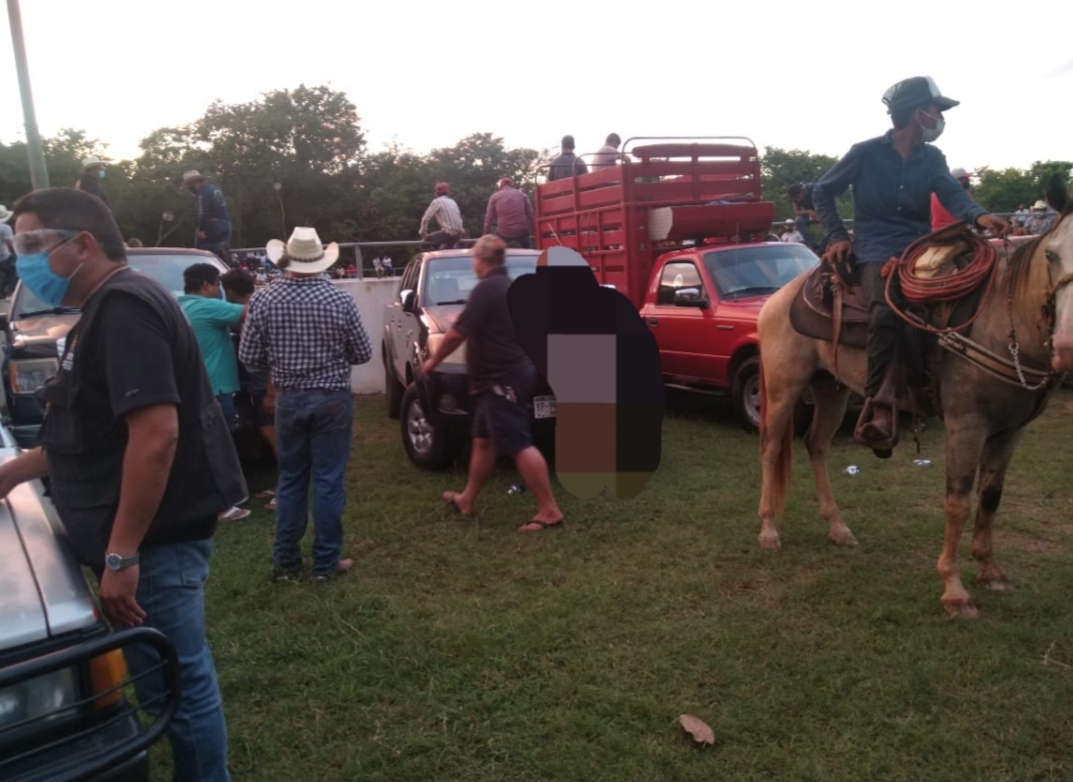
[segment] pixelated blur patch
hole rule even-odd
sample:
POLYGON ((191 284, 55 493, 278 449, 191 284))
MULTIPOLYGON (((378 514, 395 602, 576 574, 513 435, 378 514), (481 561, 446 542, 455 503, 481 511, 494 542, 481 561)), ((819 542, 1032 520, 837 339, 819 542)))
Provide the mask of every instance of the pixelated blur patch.
POLYGON ((617 291, 600 286, 586 260, 570 248, 554 247, 541 252, 536 272, 518 277, 508 289, 508 303, 517 338, 556 396, 555 466, 557 477, 567 491, 580 498, 594 498, 606 489, 612 496, 630 498, 640 493, 660 462, 664 393, 657 342, 628 298, 617 291))

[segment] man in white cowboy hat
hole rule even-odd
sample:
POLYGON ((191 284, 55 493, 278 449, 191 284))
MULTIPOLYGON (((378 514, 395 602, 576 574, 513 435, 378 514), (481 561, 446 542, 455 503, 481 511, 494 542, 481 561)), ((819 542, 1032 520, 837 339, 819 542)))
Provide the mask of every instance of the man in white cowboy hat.
POLYGON ((788 243, 795 243, 804 244, 804 238, 795 226, 794 219, 788 219, 784 221, 784 232, 780 237, 780 241, 788 243))
POLYGON ((18 278, 15 268, 15 255, 11 246, 13 235, 12 229, 8 222, 14 214, 0 203, 0 298, 9 298, 12 294, 16 285, 18 278))
POLYGON ((367 363, 372 357, 372 346, 353 298, 323 274, 339 259, 337 242, 324 247, 314 228, 297 227, 287 242, 272 239, 265 248, 269 259, 285 273, 282 278, 253 295, 240 341, 239 358, 250 370, 269 370, 276 389, 275 420, 279 474, 276 496, 276 536, 273 557, 273 580, 296 580, 302 565, 300 544, 306 528, 310 482, 314 487, 312 509, 314 532, 312 579, 321 582, 351 569, 354 560, 341 557, 343 542, 342 516, 346 503, 345 476, 352 441, 353 399, 350 382, 351 366, 367 363))
POLYGON ((105 178, 105 165, 98 156, 90 156, 83 159, 80 177, 76 183, 75 188, 99 198, 111 208, 100 182, 105 178))
POLYGON ((195 248, 207 250, 216 254, 224 261, 229 262, 223 247, 231 240, 232 224, 230 220, 225 196, 218 186, 207 181, 207 177, 196 170, 191 170, 184 173, 181 188, 195 194, 197 206, 197 225, 195 243, 195 248))
POLYGON ((1050 228, 1054 220, 1055 214, 1044 200, 1037 200, 1033 205, 1030 216, 1025 224, 1026 233, 1029 235, 1040 235, 1046 233, 1050 228))

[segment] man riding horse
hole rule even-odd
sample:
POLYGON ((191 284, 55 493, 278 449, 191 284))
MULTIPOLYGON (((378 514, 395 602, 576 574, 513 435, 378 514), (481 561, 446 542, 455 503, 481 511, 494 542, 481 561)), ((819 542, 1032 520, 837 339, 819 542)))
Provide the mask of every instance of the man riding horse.
MULTIPOLYGON (((949 212, 970 224, 1003 236, 1009 225, 972 200, 951 174, 941 150, 931 145, 944 131, 943 112, 960 103, 942 95, 931 77, 913 77, 893 85, 883 96, 894 127, 885 134, 857 144, 815 184, 812 197, 829 245, 822 259, 833 266, 855 260, 860 283, 869 301, 866 400, 854 439, 879 453, 893 449, 893 405, 876 398, 898 349, 904 322, 892 311, 885 298, 886 279, 880 273, 889 258, 899 258, 912 243, 931 232, 930 205, 932 192, 949 212), (854 229, 852 241, 835 206, 835 198, 844 192, 853 184, 854 229)), ((892 287, 892 299, 898 294, 892 287)))

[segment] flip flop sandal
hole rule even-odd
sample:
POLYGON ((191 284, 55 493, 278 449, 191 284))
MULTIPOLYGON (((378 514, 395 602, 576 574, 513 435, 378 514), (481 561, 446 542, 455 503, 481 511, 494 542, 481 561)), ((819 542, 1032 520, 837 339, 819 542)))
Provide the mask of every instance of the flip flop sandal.
POLYGON ((259 493, 255 496, 260 499, 266 499, 271 498, 275 496, 275 491, 272 489, 267 489, 259 493))
POLYGON ((546 522, 534 519, 527 522, 517 531, 522 532, 530 532, 541 531, 539 530, 525 530, 524 528, 534 524, 539 525, 541 530, 560 528, 564 525, 565 517, 553 522, 546 522))

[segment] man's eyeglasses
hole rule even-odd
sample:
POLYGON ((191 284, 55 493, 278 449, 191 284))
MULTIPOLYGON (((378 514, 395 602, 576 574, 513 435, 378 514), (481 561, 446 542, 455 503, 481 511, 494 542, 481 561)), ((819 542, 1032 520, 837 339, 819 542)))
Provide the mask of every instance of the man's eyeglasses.
POLYGON ((71 240, 82 232, 77 230, 53 229, 48 228, 28 231, 17 234, 11 239, 12 248, 19 255, 31 255, 45 251, 50 251, 71 240))

